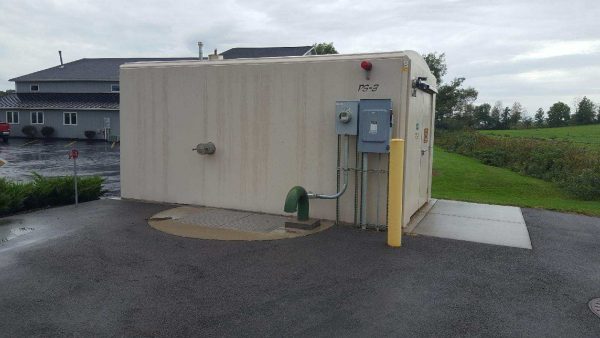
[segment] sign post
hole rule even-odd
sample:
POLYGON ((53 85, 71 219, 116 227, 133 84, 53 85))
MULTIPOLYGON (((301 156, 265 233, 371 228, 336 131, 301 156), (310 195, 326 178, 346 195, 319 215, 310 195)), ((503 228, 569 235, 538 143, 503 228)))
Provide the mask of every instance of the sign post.
POLYGON ((110 134, 111 122, 110 117, 104 117, 104 137, 106 141, 109 141, 110 139, 110 134))
POLYGON ((72 149, 69 153, 69 159, 73 159, 74 180, 74 186, 75 200, 75 204, 78 205, 78 199, 77 172, 77 160, 79 153, 77 149, 72 149))

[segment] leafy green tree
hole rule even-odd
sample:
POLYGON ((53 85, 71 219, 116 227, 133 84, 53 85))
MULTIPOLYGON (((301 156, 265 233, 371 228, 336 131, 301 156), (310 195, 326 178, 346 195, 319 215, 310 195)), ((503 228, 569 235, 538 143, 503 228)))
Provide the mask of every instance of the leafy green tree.
POLYGON ((444 129, 455 128, 473 125, 473 102, 477 99, 478 93, 474 88, 470 87, 466 88, 462 87, 465 78, 460 77, 454 79, 448 83, 443 83, 443 76, 447 73, 447 68, 444 53, 439 54, 436 52, 423 55, 423 56, 438 83, 438 93, 436 96, 436 127, 444 129), (454 121, 449 120, 454 119, 454 121))
POLYGON ((9 89, 5 91, 0 91, 0 97, 14 93, 15 93, 15 90, 9 89))
POLYGON ((511 114, 509 118, 509 127, 514 127, 518 125, 522 118, 522 116, 524 112, 524 110, 522 106, 519 102, 515 102, 512 107, 511 110, 511 114))
POLYGON ((534 123, 536 127, 540 128, 544 126, 545 120, 544 116, 545 114, 544 110, 542 108, 538 108, 538 109, 536 112, 534 117, 535 121, 534 123))
POLYGON ((524 128, 528 129, 532 127, 534 122, 532 117, 528 116, 527 116, 522 119, 522 124, 524 128))
POLYGON ((470 128, 475 128, 477 124, 476 120, 475 119, 475 113, 476 105, 472 104, 473 103, 469 103, 462 107, 461 111, 456 114, 455 119, 460 122, 464 126, 470 128))
POLYGON ((436 97, 436 126, 442 128, 447 128, 448 124, 446 120, 450 119, 466 111, 469 105, 473 103, 477 99, 478 93, 473 87, 463 88, 462 85, 466 78, 455 78, 450 83, 442 85, 438 87, 438 93, 436 97))
POLYGON ((333 45, 333 42, 328 43, 324 42, 322 43, 314 43, 313 46, 315 54, 319 55, 334 54, 338 54, 338 52, 333 45))
POLYGON ((570 118, 570 107, 566 104, 562 102, 557 102, 551 106, 547 114, 548 116, 547 121, 549 127, 558 127, 567 125, 570 118))
POLYGON ((490 104, 486 103, 485 103, 475 107, 474 112, 474 118, 476 126, 476 128, 481 129, 490 129, 491 119, 490 113, 492 108, 490 104))
POLYGON ((441 53, 433 52, 434 53, 429 53, 423 56, 430 69, 430 70, 435 77, 439 86, 442 83, 443 79, 447 72, 447 67, 445 57, 445 53, 441 53))
POLYGON ((584 96, 578 103, 577 106, 576 111, 573 116, 572 121, 574 124, 581 125, 586 124, 590 124, 594 122, 595 110, 596 109, 595 105, 591 100, 584 96))
POLYGON ((500 117, 500 129, 509 129, 510 127, 511 115, 511 111, 509 107, 505 107, 501 112, 500 117))
POLYGON ((501 123, 502 103, 498 100, 494 105, 490 112, 490 129, 500 129, 501 127, 501 123))

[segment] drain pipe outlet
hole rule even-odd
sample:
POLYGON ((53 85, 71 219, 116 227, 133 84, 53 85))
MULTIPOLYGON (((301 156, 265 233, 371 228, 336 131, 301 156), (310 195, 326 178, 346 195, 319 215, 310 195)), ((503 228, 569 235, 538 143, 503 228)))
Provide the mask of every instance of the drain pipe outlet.
POLYGON ((303 187, 299 186, 294 186, 288 193, 286 197, 284 208, 284 212, 292 213, 297 211, 297 221, 305 221, 309 219, 309 204, 308 195, 306 191, 303 187))

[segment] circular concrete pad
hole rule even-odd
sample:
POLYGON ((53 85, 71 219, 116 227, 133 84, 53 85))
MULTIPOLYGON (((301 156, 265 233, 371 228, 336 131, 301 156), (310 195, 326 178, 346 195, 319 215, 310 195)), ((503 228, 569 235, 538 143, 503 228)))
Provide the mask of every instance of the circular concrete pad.
POLYGON ((243 240, 247 241, 262 240, 273 240, 300 237, 320 232, 332 226, 333 222, 322 221, 320 226, 311 230, 306 230, 285 228, 285 222, 296 220, 292 217, 215 208, 182 206, 163 211, 151 217, 148 221, 149 225, 158 230, 171 234, 184 237, 217 240, 243 240))

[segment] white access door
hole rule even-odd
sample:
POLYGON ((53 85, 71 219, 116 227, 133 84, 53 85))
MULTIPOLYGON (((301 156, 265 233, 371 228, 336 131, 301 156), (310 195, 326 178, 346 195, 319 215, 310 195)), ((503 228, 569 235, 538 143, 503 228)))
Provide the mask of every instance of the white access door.
POLYGON ((430 194, 430 186, 432 167, 431 169, 432 134, 431 136, 433 119, 432 118, 433 111, 432 111, 434 95, 423 92, 419 92, 420 117, 420 160, 419 183, 419 206, 421 206, 428 202, 430 194))

